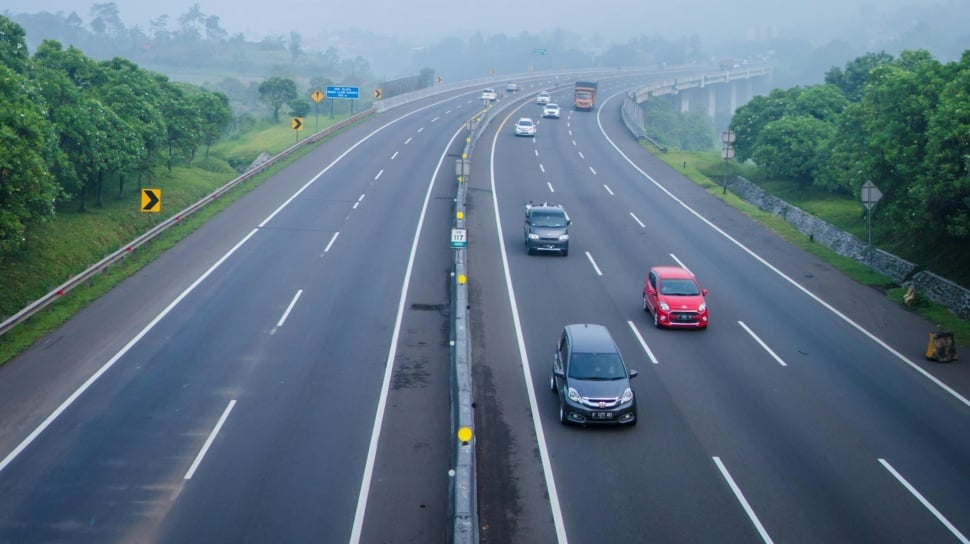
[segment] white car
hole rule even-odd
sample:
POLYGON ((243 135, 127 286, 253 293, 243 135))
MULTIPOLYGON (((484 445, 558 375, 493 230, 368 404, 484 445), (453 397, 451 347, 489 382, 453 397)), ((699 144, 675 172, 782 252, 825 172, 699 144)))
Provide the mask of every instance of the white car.
POLYGON ((536 103, 540 105, 545 105, 551 103, 551 98, 550 94, 546 91, 542 91, 537 94, 536 103))
POLYGON ((530 118, 520 118, 515 125, 515 136, 530 136, 534 137, 536 133, 536 123, 530 118))
POLYGON ((509 82, 506 87, 506 93, 510 93, 508 94, 514 93, 518 91, 518 86, 516 82, 509 82))
POLYGON ((558 119, 560 116, 560 108, 558 104, 553 103, 549 103, 544 106, 542 114, 542 118, 554 118, 558 119))
POLYGON ((497 100, 497 95, 494 89, 490 88, 487 88, 482 91, 481 99, 484 101, 493 102, 497 100))

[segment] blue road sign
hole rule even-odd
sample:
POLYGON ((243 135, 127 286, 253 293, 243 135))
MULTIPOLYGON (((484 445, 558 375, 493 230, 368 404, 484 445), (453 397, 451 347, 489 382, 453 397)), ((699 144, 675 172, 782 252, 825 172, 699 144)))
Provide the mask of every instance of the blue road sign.
POLYGON ((328 85, 326 88, 326 97, 329 98, 354 99, 359 99, 359 87, 355 86, 334 86, 328 85))

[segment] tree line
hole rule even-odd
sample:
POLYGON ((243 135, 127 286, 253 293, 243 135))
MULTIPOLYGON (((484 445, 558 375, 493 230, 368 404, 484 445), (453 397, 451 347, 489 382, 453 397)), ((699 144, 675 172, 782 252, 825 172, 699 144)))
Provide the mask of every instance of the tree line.
POLYGON ((917 244, 935 240, 951 247, 966 248, 970 240, 970 51, 966 51, 958 62, 940 63, 925 50, 903 51, 897 58, 884 52, 865 54, 847 63, 844 68, 832 67, 825 75, 825 84, 774 90, 766 96, 758 96, 737 110, 729 126, 736 134, 736 159, 755 162, 769 178, 848 195, 860 196, 862 184, 871 180, 884 195, 873 211, 887 239, 917 244))
POLYGON ((170 168, 178 161, 191 163, 200 149, 208 150, 234 118, 227 95, 184 83, 170 82, 166 76, 148 71, 122 58, 96 62, 74 47, 64 49, 58 41, 46 40, 30 56, 22 27, 0 15, 0 103, 5 104, 0 110, 0 257, 22 248, 29 223, 51 219, 58 205, 74 201, 84 211, 91 201, 100 206, 109 184, 115 184, 120 194, 132 179, 140 182, 158 166, 170 168))

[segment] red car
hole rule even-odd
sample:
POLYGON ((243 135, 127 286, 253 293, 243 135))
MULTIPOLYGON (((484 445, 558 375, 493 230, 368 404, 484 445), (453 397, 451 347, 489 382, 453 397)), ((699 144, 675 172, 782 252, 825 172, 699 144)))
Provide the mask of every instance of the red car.
POLYGON ((655 327, 677 327, 705 329, 708 325, 708 311, 705 299, 708 289, 701 289, 693 275, 683 268, 674 266, 657 266, 651 268, 643 286, 643 310, 652 313, 655 327))

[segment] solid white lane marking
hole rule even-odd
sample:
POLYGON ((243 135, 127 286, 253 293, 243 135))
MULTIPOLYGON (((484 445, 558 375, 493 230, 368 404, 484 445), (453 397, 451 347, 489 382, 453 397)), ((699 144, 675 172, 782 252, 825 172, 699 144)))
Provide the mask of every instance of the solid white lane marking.
POLYGON ((659 364, 659 362, 652 352, 635 325, 631 320, 627 322, 640 344, 642 348, 645 352, 653 364, 655 365, 659 364))
POLYGON ((235 405, 237 400, 233 399, 228 404, 209 436, 190 467, 184 476, 184 480, 191 479, 214 441, 235 405))
POLYGON ((746 499, 738 485, 737 485, 720 458, 715 456, 713 459, 723 477, 727 482, 734 493, 737 499, 743 507, 749 518, 756 528, 761 536, 765 544, 772 544, 773 542, 751 506, 746 499))
POLYGON ((787 364, 769 347, 742 321, 738 321, 738 323, 758 344, 782 366, 787 366, 787 364))
POLYGON ((877 459, 883 466, 888 471, 928 510, 963 544, 970 544, 970 540, 964 535, 940 512, 914 487, 883 458, 877 459))
POLYGON ((632 212, 628 213, 633 219, 641 228, 645 228, 645 226, 639 218, 632 212))
POLYGON ((612 196, 615 196, 614 193, 610 188, 610 187, 605 184, 603 184, 603 186, 608 193, 612 196))

